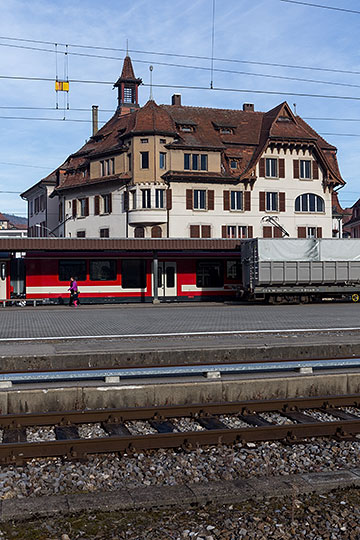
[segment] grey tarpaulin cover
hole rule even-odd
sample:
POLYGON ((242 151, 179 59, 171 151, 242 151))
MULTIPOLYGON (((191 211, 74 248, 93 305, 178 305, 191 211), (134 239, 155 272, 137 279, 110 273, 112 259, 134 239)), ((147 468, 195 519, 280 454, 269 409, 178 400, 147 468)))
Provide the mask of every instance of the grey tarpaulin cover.
POLYGON ((355 261, 360 261, 360 239, 261 239, 257 239, 258 249, 258 257, 259 261, 355 261))

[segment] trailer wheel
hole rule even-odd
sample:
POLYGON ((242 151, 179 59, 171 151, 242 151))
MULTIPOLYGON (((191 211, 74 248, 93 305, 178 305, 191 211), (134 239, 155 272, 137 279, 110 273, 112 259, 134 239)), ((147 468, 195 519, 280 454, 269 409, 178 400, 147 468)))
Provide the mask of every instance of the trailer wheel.
POLYGON ((353 293, 355 294, 352 294, 351 298, 354 303, 359 302, 360 297, 358 293, 353 293))

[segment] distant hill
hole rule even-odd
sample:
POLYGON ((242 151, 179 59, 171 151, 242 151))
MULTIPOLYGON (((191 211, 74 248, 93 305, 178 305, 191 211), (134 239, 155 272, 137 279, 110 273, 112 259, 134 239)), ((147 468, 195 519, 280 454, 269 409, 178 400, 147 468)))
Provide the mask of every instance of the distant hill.
POLYGON ((8 214, 1 212, 2 215, 9 220, 12 224, 17 225, 27 225, 27 218, 22 217, 11 214, 8 214))

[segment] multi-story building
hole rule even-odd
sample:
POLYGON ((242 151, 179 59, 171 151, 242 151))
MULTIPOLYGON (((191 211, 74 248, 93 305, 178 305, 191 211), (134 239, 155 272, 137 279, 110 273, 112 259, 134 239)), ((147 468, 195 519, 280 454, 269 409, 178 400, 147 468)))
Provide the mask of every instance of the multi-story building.
MULTIPOLYGON (((46 204, 56 204, 56 211, 42 210, 41 217, 45 236, 50 230, 58 236, 95 237, 247 238, 252 237, 333 237, 332 197, 334 190, 344 184, 337 163, 336 148, 325 141, 284 102, 267 112, 256 112, 252 104, 244 104, 242 110, 236 110, 183 106, 179 93, 172 96, 172 105, 158 105, 151 99, 141 108, 138 102, 138 90, 141 80, 135 77, 130 58, 126 56, 121 76, 115 84, 118 91, 118 107, 113 117, 58 169, 47 180, 46 204), (58 218, 50 223, 49 215, 58 218)), ((43 180, 22 195, 29 200, 29 223, 32 236, 36 233, 30 219, 39 186, 43 188, 43 180)))

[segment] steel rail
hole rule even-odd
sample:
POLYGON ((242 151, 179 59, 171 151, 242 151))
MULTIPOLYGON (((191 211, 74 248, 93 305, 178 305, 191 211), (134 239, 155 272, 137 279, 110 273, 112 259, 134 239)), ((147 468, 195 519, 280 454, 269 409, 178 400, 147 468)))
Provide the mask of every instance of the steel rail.
MULTIPOLYGON (((8 442, 0 444, 0 464, 16 463, 20 464, 29 459, 49 457, 66 457, 70 459, 84 459, 91 454, 115 452, 120 453, 129 453, 139 450, 180 447, 190 449, 200 445, 232 444, 240 442, 248 442, 278 440, 293 442, 311 437, 326 437, 351 438, 360 432, 360 417, 333 421, 319 421, 311 417, 308 422, 283 425, 262 425, 255 427, 216 429, 206 429, 202 431, 175 432, 140 435, 120 435, 88 439, 72 438, 41 442, 8 442)), ((187 416, 197 419, 211 419, 212 415, 227 414, 241 414, 245 421, 247 415, 268 411, 279 412, 286 416, 302 409, 319 409, 336 416, 336 407, 347 406, 359 407, 359 395, 351 396, 329 396, 317 398, 299 398, 291 400, 257 401, 248 401, 233 403, 200 404, 193 406, 152 407, 146 408, 118 409, 95 411, 70 411, 66 413, 50 413, 0 416, 0 426, 15 431, 30 425, 47 425, 55 423, 70 427, 77 424, 101 421, 106 428, 106 423, 123 422, 127 420, 150 419, 160 421, 187 416)))
POLYGON ((209 373, 232 374, 242 373, 279 372, 293 371, 303 369, 310 369, 314 370, 325 369, 360 368, 360 358, 347 358, 345 359, 313 360, 293 361, 276 361, 248 363, 214 364, 206 364, 179 366, 142 367, 113 369, 95 369, 52 371, 41 371, 0 373, 0 383, 12 383, 19 384, 44 382, 52 382, 82 380, 104 380, 108 377, 118 377, 118 383, 122 379, 138 379, 162 377, 172 377, 202 375, 209 373))
POLYGON ((325 410, 329 408, 349 406, 360 408, 360 394, 350 394, 352 395, 333 396, 303 397, 288 399, 260 400, 248 400, 224 403, 220 402, 188 405, 173 405, 142 407, 134 407, 90 410, 82 410, 36 413, 12 414, 0 415, 0 428, 14 428, 50 425, 80 424, 100 422, 146 420, 160 418, 174 418, 189 417, 193 418, 203 415, 238 414, 243 414, 249 412, 282 412, 300 409, 321 409, 325 410))

